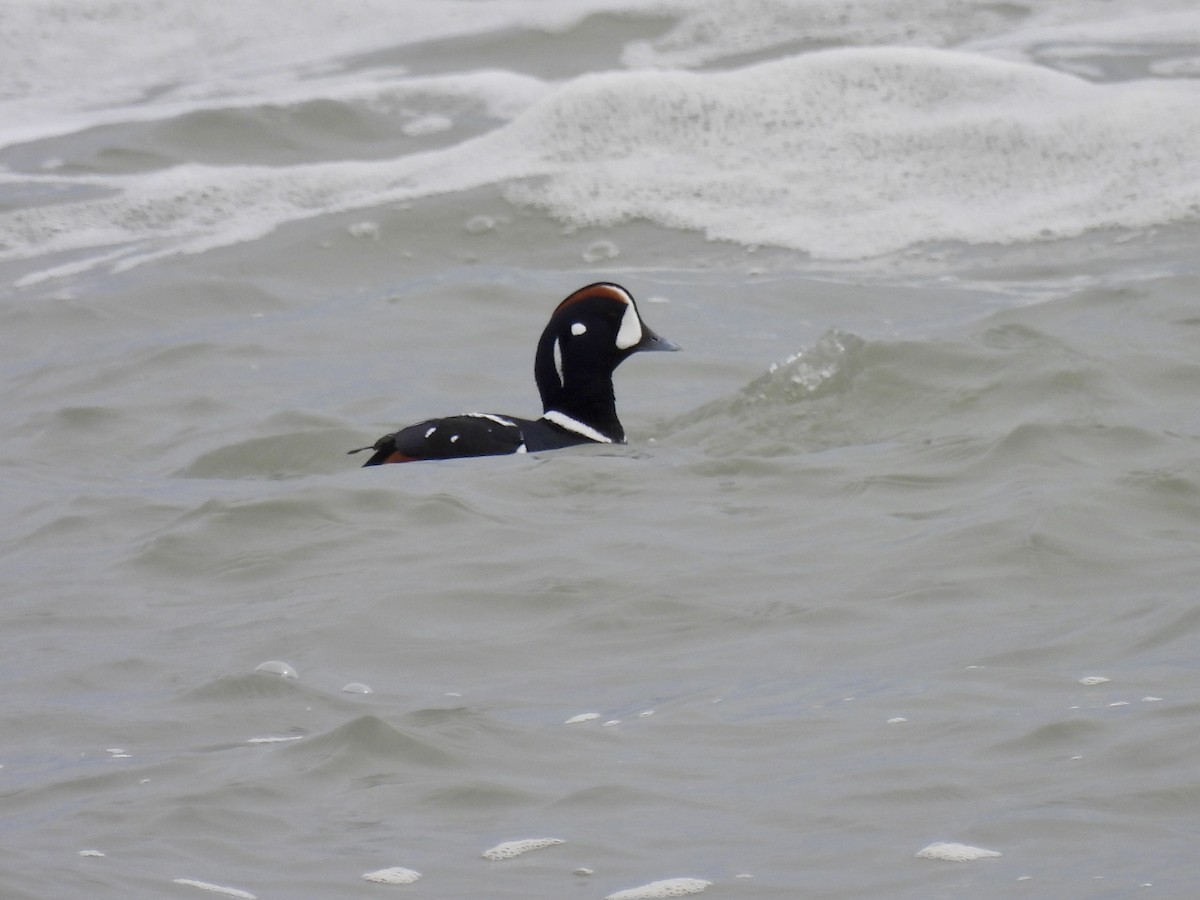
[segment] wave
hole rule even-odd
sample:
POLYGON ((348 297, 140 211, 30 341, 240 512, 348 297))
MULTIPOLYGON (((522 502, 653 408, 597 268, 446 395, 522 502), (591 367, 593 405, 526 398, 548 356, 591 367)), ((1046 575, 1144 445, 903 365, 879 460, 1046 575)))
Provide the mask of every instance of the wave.
MULTIPOLYGON (((515 117, 481 134, 394 158, 313 161, 287 165, 185 163, 126 174, 0 173, 5 190, 42 191, 45 202, 0 212, 0 259, 60 258, 22 283, 102 265, 120 270, 174 253, 195 253, 256 239, 289 222, 491 186, 513 203, 538 208, 572 227, 615 226, 638 219, 745 245, 770 244, 824 259, 866 259, 930 241, 987 244, 1046 241, 1101 228, 1143 228, 1200 217, 1200 164, 1192 150, 1200 140, 1200 85, 1193 81, 1096 83, 1040 67, 953 51, 905 48, 853 48, 806 53, 729 72, 635 71, 585 75, 557 85, 513 77, 512 88, 498 87, 489 75, 441 84, 452 98, 419 106, 419 118, 440 117, 453 124, 457 109, 473 104, 515 117)), ((429 89, 415 83, 388 88, 401 94, 429 89)))
POLYGON ((766 458, 879 446, 914 447, 913 466, 935 468, 949 479, 1020 466, 1047 467, 1131 458, 1149 459, 1170 435, 1146 417, 1138 370, 1129 371, 1079 349, 1074 341, 1002 316, 987 321, 977 332, 934 340, 866 340, 849 332, 831 331, 733 393, 663 425, 664 443, 694 446, 708 458, 766 458))

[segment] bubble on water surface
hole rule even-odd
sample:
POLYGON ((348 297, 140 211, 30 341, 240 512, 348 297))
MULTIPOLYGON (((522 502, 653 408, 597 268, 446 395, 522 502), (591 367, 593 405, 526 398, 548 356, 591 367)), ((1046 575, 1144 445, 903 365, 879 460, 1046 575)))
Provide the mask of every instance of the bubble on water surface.
POLYGON ((589 245, 582 253, 582 257, 586 263, 592 264, 616 258, 619 254, 619 249, 613 241, 607 240, 599 240, 589 245))
POLYGON ((1079 679, 1079 683, 1086 686, 1090 686, 1097 685, 1109 682, 1111 680, 1107 677, 1096 675, 1091 676, 1087 676, 1079 679))
POLYGON ((368 694, 373 693, 372 689, 366 684, 359 682, 354 682, 344 685, 341 690, 348 693, 368 694))
POLYGON ((470 234, 482 234, 496 229, 500 223, 498 219, 492 216, 483 214, 479 214, 472 217, 465 222, 464 229, 470 234))
POLYGON ((260 663, 253 671, 277 675, 281 677, 297 679, 298 675, 295 669, 287 663, 277 660, 273 660, 260 663))
POLYGON ((380 227, 377 223, 370 221, 363 221, 349 226, 347 230, 351 236, 359 239, 372 240, 378 241, 380 237, 380 227))
POLYGON ((361 876, 363 880, 376 883, 389 884, 412 884, 421 878, 421 874, 414 870, 402 867, 391 867, 366 873, 361 876))
POLYGON ((948 842, 935 842, 922 849, 915 854, 916 858, 961 862, 1001 856, 1000 852, 958 843, 948 842))
POLYGON ((551 838, 532 838, 501 843, 483 852, 482 857, 492 861, 509 859, 533 850, 542 849, 547 847, 565 843, 563 839, 551 838))
POLYGON ((81 857, 98 858, 102 858, 106 856, 104 852, 94 849, 86 849, 78 851, 78 855, 81 857))
POLYGON ((450 130, 454 123, 449 117, 430 114, 413 119, 401 126, 401 131, 406 135, 412 137, 421 137, 440 133, 450 130))
POLYGON ((604 900, 653 900, 697 894, 709 887, 712 883, 703 879, 681 877, 655 881, 636 887, 616 892, 607 896, 604 900))

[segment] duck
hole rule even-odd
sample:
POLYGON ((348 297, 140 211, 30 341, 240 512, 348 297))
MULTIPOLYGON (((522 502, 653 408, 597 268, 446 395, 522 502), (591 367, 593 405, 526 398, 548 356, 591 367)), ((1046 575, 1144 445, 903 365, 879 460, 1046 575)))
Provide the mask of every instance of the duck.
POLYGON ((380 437, 373 445, 347 451, 351 454, 373 450, 363 467, 418 461, 528 453, 588 444, 623 444, 627 438, 616 411, 613 375, 616 368, 634 353, 649 351, 679 351, 679 345, 655 333, 642 319, 633 296, 623 286, 610 282, 595 282, 573 292, 556 306, 537 344, 533 373, 544 411, 538 419, 477 412, 424 420, 380 437))

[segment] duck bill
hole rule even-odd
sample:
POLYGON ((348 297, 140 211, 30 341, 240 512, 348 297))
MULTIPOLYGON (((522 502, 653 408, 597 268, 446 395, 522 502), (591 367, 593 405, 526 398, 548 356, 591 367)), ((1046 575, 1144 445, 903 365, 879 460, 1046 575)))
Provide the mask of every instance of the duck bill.
POLYGON ((635 351, 678 351, 682 349, 677 343, 656 334, 643 323, 642 327, 643 331, 642 339, 631 349, 635 351))

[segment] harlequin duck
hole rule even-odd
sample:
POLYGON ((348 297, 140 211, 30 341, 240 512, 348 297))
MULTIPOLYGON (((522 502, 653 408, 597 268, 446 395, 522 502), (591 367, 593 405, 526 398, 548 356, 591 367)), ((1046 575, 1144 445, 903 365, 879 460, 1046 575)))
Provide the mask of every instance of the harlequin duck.
POLYGON ((556 307, 537 345, 534 372, 544 411, 538 420, 493 414, 475 413, 426 420, 382 437, 373 445, 348 452, 375 451, 363 466, 424 460, 497 455, 547 450, 588 443, 623 443, 626 437, 616 413, 612 376, 617 366, 636 351, 678 351, 680 346, 655 334, 641 319, 631 293, 615 283, 600 282, 576 290, 556 307))

